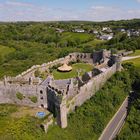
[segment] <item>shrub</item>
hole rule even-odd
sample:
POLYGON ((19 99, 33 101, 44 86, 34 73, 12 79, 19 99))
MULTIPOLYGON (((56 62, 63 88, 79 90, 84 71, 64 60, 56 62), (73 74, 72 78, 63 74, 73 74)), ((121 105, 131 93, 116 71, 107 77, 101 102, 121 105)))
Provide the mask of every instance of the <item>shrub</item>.
POLYGON ((49 72, 51 73, 56 69, 62 65, 63 64, 59 64, 55 65, 49 68, 49 72))
POLYGON ((23 100, 24 98, 23 94, 19 92, 18 93, 17 91, 16 96, 19 100, 23 100))

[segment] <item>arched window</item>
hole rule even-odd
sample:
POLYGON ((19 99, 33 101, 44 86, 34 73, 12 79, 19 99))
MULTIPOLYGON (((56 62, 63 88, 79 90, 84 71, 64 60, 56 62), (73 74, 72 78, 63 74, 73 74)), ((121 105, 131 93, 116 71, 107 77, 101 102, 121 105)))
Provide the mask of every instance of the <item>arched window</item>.
POLYGON ((43 94, 43 92, 44 91, 40 90, 40 94, 43 94))

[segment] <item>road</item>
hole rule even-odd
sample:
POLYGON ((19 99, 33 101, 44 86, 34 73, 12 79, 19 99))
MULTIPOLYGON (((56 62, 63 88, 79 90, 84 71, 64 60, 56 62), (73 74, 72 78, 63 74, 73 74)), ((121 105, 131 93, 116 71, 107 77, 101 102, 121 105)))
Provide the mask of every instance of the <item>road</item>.
POLYGON ((130 56, 124 57, 123 56, 122 61, 130 60, 133 59, 140 58, 140 55, 136 56, 130 56))
MULTIPOLYGON (((128 99, 128 97, 127 97, 119 109, 111 120, 106 127, 103 132, 99 139, 100 140, 112 140, 118 133, 122 127, 125 122, 125 119, 127 115, 128 99)), ((130 60, 133 59, 140 58, 140 55, 136 56, 130 56, 124 57, 123 56, 122 61, 130 60)))
POLYGON ((120 108, 119 109, 111 120, 106 127, 103 132, 99 139, 100 140, 112 140, 118 133, 122 127, 125 121, 125 119, 127 115, 128 100, 128 96, 124 101, 120 108))

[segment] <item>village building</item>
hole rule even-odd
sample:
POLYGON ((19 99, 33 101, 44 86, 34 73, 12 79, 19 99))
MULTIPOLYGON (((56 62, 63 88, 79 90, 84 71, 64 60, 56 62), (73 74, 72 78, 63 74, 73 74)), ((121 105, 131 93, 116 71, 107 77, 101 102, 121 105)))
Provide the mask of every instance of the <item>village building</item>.
POLYGON ((113 37, 113 35, 108 34, 104 34, 105 35, 101 35, 99 38, 99 39, 104 40, 111 40, 113 37))
POLYGON ((86 31, 83 29, 75 29, 74 32, 80 33, 84 33, 86 31))

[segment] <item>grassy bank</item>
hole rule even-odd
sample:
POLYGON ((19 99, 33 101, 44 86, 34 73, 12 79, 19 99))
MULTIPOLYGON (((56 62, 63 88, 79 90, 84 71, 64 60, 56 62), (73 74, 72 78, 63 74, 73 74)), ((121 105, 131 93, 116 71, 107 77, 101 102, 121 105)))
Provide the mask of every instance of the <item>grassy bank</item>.
POLYGON ((134 59, 123 62, 125 63, 132 63, 139 71, 140 69, 140 58, 136 58, 138 59, 134 59))
POLYGON ((136 56, 140 55, 140 50, 136 50, 134 53, 129 55, 130 56, 136 56))

